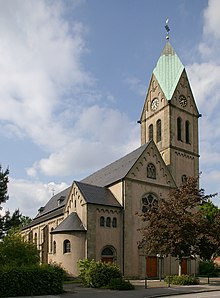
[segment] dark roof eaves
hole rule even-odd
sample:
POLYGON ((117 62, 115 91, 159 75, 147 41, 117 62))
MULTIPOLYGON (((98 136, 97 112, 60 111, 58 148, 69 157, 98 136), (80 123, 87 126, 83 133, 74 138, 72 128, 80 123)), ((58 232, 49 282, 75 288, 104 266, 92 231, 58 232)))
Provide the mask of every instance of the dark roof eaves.
POLYGON ((25 230, 39 224, 43 222, 54 218, 58 216, 60 216, 64 214, 64 206, 57 208, 56 209, 49 212, 38 217, 35 217, 31 223, 26 226, 21 229, 24 230, 25 230), (55 211, 59 210, 59 208, 61 212, 57 214, 52 214, 55 211), (50 213, 52 216, 45 219, 46 216, 50 215, 50 213))

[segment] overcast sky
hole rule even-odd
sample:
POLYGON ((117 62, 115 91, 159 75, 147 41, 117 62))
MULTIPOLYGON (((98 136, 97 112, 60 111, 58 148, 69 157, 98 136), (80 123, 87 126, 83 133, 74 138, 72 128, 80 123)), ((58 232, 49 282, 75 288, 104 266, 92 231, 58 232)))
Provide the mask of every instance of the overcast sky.
MULTIPOLYGON (((137 123, 143 106, 151 75, 166 41, 165 20, 169 16, 170 34, 170 42, 186 68, 198 108, 203 117, 199 119, 200 131, 200 171, 202 172, 201 185, 207 193, 220 192, 220 54, 220 0, 214 0, 134 0, 67 0, 63 1, 25 0, 0 0, 0 147, 1 153, 0 162, 4 168, 10 166, 9 201, 3 206, 13 212, 17 207, 25 215, 32 217, 36 214, 38 209, 46 203, 53 193, 58 192, 71 184, 73 180, 78 180, 140 146, 140 127, 137 123)), ((217 197, 214 202, 220 205, 217 197)))

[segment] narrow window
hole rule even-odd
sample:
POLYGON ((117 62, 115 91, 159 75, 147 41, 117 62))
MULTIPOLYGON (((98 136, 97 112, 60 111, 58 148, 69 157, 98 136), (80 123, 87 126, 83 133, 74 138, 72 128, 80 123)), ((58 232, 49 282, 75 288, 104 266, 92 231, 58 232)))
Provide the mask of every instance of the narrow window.
POLYGON ((53 241, 53 254, 56 254, 56 241, 53 241))
POLYGON ((150 125, 149 126, 149 140, 153 139, 153 124, 152 124, 150 125))
POLYGON ((152 179, 156 179, 156 170, 155 166, 151 163, 149 163, 147 167, 147 177, 152 179))
POLYGON ((183 176, 182 174, 181 181, 182 179, 182 184, 186 184, 187 180, 187 176, 184 174, 183 176))
POLYGON ((180 117, 178 117, 177 120, 177 140, 181 141, 182 139, 182 121, 180 117))
POLYGON ((156 123, 157 131, 157 142, 160 142, 161 140, 161 120, 159 120, 161 119, 157 120, 157 125, 156 123))
POLYGON ((70 241, 68 240, 64 240, 63 245, 63 253, 67 253, 71 252, 71 248, 70 241))
POLYGON ((189 145, 190 141, 190 125, 189 121, 186 121, 185 124, 185 133, 186 143, 188 143, 189 145))
POLYGON ((114 217, 112 221, 112 227, 115 228, 117 227, 117 218, 114 217))
POLYGON ((105 220, 103 216, 101 216, 100 219, 100 226, 104 227, 105 223, 105 220))
POLYGON ((34 243, 37 247, 37 233, 35 233, 34 236, 34 243))
POLYGON ((53 236, 52 231, 54 230, 53 226, 51 229, 50 238, 50 252, 52 252, 53 248, 52 250, 53 242, 53 236))
POLYGON ((107 227, 111 227, 111 218, 109 217, 107 217, 106 221, 106 225, 107 227))

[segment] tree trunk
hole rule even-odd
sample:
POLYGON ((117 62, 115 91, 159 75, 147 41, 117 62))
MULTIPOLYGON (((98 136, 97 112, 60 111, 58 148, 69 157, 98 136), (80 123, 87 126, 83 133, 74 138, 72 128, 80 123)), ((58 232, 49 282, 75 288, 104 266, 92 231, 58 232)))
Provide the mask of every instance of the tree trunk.
POLYGON ((178 275, 181 276, 182 274, 182 259, 179 259, 179 268, 178 275))

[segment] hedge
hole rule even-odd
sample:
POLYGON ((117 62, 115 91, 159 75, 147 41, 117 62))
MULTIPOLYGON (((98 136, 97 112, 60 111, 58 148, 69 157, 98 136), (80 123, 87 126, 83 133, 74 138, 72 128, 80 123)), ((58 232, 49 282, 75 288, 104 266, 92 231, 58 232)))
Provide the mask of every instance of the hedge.
POLYGON ((181 276, 175 275, 170 275, 172 276, 167 276, 165 277, 165 281, 168 285, 169 282, 174 285, 195 285, 199 284, 199 279, 195 277, 188 275, 179 275, 181 276))
POLYGON ((59 294, 63 292, 63 287, 64 271, 57 266, 45 265, 40 266, 24 267, 14 268, 16 267, 0 267, 0 297, 30 296, 46 295, 59 294))

